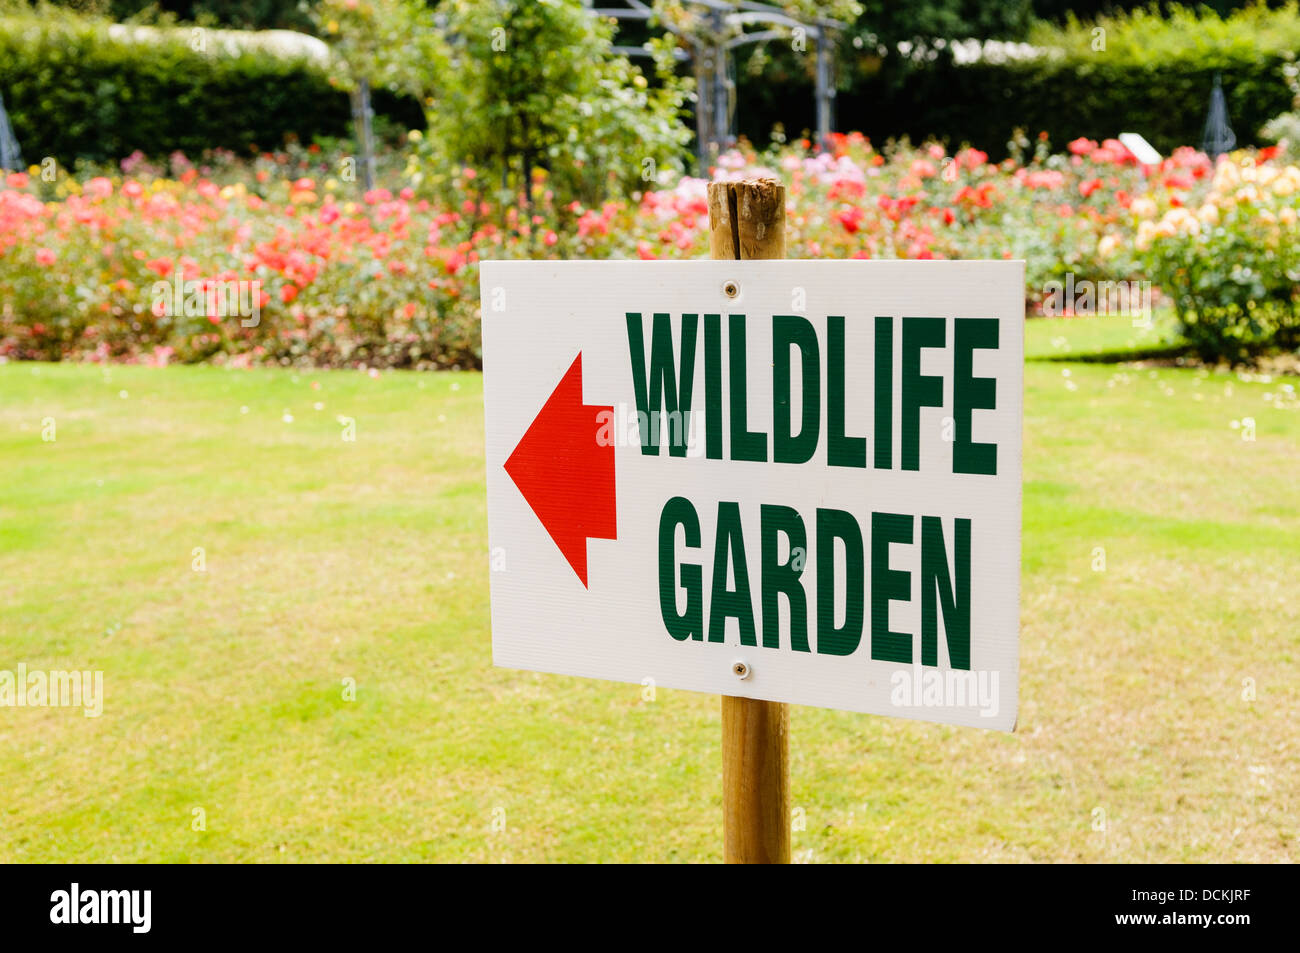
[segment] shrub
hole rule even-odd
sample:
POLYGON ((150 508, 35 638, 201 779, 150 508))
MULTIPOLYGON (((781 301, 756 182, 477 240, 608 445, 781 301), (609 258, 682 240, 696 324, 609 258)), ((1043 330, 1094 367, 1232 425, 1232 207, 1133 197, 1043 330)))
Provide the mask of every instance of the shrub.
POLYGON ((1224 159, 1218 164, 1209 189, 1193 203, 1169 207, 1161 217, 1155 203, 1139 205, 1135 248, 1150 277, 1170 296, 1184 336, 1205 360, 1245 361, 1258 352, 1271 347, 1293 348, 1300 344, 1300 319, 1296 298, 1300 275, 1300 167, 1257 163, 1247 155, 1238 161, 1224 159))
POLYGON ((612 51, 612 29, 608 21, 594 16, 577 0, 505 0, 454 0, 446 5, 448 69, 435 80, 436 98, 428 115, 429 143, 445 160, 469 164, 487 173, 479 184, 498 183, 530 205, 536 170, 544 170, 546 187, 561 205, 576 201, 591 205, 656 183, 659 173, 680 174, 689 132, 681 114, 687 88, 665 70, 652 85, 642 71, 612 51))
MULTIPOLYGON (((325 72, 304 59, 247 52, 234 54, 215 43, 210 53, 195 51, 188 31, 162 31, 147 40, 130 41, 111 37, 106 23, 47 8, 38 12, 0 18, 0 91, 25 158, 34 162, 50 155, 66 166, 81 158, 101 161, 116 160, 137 150, 160 156, 177 150, 196 155, 210 148, 226 148, 246 154, 252 148, 275 149, 292 135, 307 143, 316 137, 348 135, 351 126, 348 96, 331 86, 325 72)), ((375 108, 418 127, 423 121, 419 106, 411 100, 377 92, 375 108)))

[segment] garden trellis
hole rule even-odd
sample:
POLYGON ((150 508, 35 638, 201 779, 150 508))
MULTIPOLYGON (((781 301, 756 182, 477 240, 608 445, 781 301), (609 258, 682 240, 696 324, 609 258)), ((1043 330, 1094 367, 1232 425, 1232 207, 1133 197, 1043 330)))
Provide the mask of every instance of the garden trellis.
MULTIPOLYGON (((723 2, 719 0, 686 0, 686 6, 702 13, 708 29, 699 35, 666 23, 661 24, 684 44, 674 51, 678 59, 692 64, 696 85, 696 114, 697 154, 702 168, 711 158, 735 143, 735 88, 733 51, 743 46, 778 39, 797 38, 811 43, 815 59, 814 79, 818 142, 823 144, 832 131, 834 98, 832 34, 848 25, 826 17, 802 21, 769 4, 754 2, 723 2)), ((628 0, 625 8, 594 7, 591 0, 583 0, 595 15, 630 21, 651 21, 656 14, 644 0, 628 0)), ((632 46, 615 46, 615 52, 630 56, 650 56, 648 49, 632 46)))
POLYGON ((18 171, 23 168, 23 163, 20 146, 11 126, 4 104, 3 97, 0 95, 0 169, 18 171))
POLYGON ((1229 123, 1226 100, 1222 86, 1221 75, 1216 73, 1202 140, 1202 151, 1214 159, 1230 151, 1236 146, 1236 137, 1229 123))

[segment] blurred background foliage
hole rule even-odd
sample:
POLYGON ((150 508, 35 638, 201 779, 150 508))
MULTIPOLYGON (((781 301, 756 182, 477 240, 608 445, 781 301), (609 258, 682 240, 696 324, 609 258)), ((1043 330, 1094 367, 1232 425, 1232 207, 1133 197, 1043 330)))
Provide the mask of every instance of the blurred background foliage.
MULTIPOLYGON (((448 155, 494 168, 499 186, 514 189, 538 167, 569 178, 556 185, 591 202, 610 188, 635 188, 648 172, 687 162, 692 127, 689 65, 672 62, 664 22, 680 28, 695 15, 686 0, 657 0, 660 23, 610 22, 588 17, 579 0, 159 0, 50 0, 35 8, 20 0, 0 0, 0 88, 26 154, 60 159, 222 148, 238 151, 350 134, 347 96, 359 70, 368 73, 380 129, 427 129, 448 155), (330 67, 298 57, 206 55, 191 48, 185 24, 241 29, 291 28, 323 38, 336 52, 330 67), (123 20, 180 25, 183 32, 142 58, 137 47, 107 36, 106 23, 123 20), (609 54, 611 44, 638 45, 652 43, 658 57, 633 61, 609 54), (505 57, 492 48, 493 30, 506 22, 521 38, 505 57), (611 182, 592 178, 596 161, 613 173, 611 182)), ((1214 77, 1221 75, 1233 129, 1242 145, 1261 144, 1263 127, 1282 129, 1293 98, 1287 73, 1300 46, 1300 17, 1294 0, 1251 4, 1221 0, 1192 9, 1175 4, 1054 0, 777 1, 794 16, 836 16, 849 24, 835 39, 836 129, 860 131, 875 140, 941 138, 954 147, 967 142, 997 157, 1009 154, 1022 134, 1048 130, 1057 141, 1138 131, 1163 152, 1199 141, 1214 77)), ((811 55, 785 38, 737 49, 735 65, 737 133, 759 145, 800 136, 815 125, 811 55)))

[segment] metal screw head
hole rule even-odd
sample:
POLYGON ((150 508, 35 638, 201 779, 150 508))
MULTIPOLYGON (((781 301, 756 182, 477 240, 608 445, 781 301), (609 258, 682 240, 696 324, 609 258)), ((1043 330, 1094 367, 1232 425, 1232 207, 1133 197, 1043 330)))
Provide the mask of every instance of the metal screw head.
POLYGON ((738 284, 734 281, 727 281, 723 287, 724 294, 730 298, 736 298, 739 293, 739 289, 738 284))
POLYGON ((744 660, 738 660, 732 663, 731 671, 741 680, 747 679, 750 675, 751 671, 749 666, 744 660))

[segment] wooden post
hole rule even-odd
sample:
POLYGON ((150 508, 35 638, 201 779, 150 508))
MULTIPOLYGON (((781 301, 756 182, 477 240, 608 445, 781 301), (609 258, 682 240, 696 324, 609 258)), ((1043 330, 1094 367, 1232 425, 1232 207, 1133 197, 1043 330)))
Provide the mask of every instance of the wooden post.
MULTIPOLYGON (((721 699, 724 826, 724 856, 726 863, 789 863, 791 855, 788 750, 788 706, 782 703, 724 695, 721 699)), ((711 258, 716 259, 769 259, 785 257, 785 189, 776 179, 762 178, 735 182, 713 182, 708 187, 711 258)))
POLYGON ((785 189, 776 179, 760 178, 736 182, 712 182, 708 187, 710 231, 710 251, 712 259, 769 259, 785 257, 785 189))

